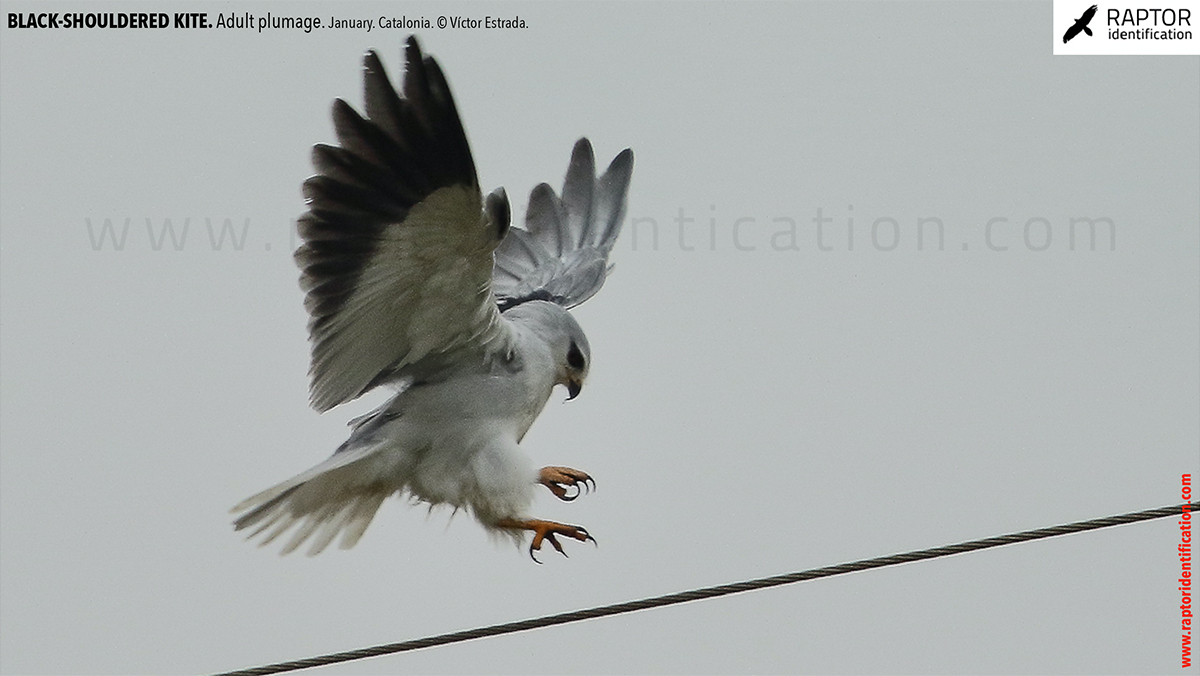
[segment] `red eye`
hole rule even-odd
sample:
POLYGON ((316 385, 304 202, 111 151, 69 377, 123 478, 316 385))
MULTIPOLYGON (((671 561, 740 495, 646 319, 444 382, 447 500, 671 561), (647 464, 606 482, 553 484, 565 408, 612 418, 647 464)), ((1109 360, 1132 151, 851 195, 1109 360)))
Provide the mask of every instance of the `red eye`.
POLYGON ((567 355, 567 359, 568 365, 577 370, 583 370, 585 363, 584 357, 576 344, 572 343, 567 355))

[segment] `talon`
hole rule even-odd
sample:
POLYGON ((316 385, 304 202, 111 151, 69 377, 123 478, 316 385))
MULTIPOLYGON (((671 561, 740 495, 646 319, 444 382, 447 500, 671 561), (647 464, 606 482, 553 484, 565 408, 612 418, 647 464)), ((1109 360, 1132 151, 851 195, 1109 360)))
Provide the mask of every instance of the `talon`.
POLYGON ((535 552, 540 549, 543 537, 541 533, 536 533, 528 551, 532 560, 537 564, 542 565, 542 562, 536 557, 535 552))
POLYGON ((538 482, 547 487, 557 497, 561 500, 568 502, 575 500, 581 495, 594 489, 596 483, 587 473, 567 467, 548 466, 540 469, 538 482), (569 494, 568 488, 575 488, 575 494, 569 494))
POLYGON ((503 519, 495 523, 498 527, 533 531, 534 536, 529 548, 529 553, 532 559, 539 564, 543 563, 536 557, 536 552, 541 550, 542 542, 547 541, 564 557, 568 556, 561 543, 557 540, 556 535, 563 535, 582 542, 592 541, 594 545, 598 546, 596 540, 583 527, 542 520, 525 520, 503 519))

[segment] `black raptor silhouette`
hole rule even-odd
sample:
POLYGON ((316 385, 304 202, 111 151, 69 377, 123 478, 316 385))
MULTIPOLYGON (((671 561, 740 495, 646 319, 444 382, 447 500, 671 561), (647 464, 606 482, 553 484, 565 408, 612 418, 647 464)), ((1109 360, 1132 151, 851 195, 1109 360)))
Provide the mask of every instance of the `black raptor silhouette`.
POLYGON ((1089 36, 1093 35, 1092 30, 1087 26, 1093 18, 1097 11, 1097 5, 1092 5, 1084 12, 1066 32, 1063 37, 1064 44, 1076 36, 1082 31, 1089 36))

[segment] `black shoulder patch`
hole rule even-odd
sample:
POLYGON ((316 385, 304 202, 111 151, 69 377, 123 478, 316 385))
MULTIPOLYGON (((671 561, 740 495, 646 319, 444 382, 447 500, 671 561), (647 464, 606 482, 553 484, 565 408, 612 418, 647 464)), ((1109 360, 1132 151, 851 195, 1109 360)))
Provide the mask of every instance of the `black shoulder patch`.
POLYGON ((497 188, 487 196, 485 204, 490 223, 495 227, 496 239, 501 240, 506 236, 511 225, 511 207, 504 188, 497 188))
POLYGON ((563 299, 559 296, 555 296, 545 289, 538 289, 530 293, 520 297, 503 297, 496 300, 501 313, 505 312, 526 302, 539 300, 553 302, 561 304, 563 299))

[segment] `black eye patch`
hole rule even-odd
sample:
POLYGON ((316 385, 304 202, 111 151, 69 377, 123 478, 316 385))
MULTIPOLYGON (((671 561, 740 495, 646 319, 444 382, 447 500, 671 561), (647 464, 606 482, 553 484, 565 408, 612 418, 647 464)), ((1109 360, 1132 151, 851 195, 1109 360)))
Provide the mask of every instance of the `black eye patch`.
POLYGON ((583 355, 576 344, 572 343, 567 354, 567 362, 573 369, 580 370, 584 369, 585 361, 583 355))

